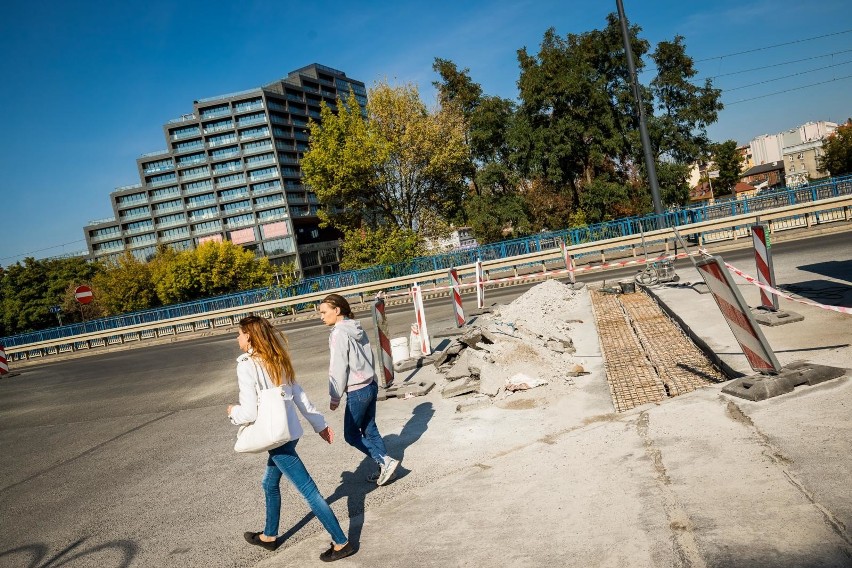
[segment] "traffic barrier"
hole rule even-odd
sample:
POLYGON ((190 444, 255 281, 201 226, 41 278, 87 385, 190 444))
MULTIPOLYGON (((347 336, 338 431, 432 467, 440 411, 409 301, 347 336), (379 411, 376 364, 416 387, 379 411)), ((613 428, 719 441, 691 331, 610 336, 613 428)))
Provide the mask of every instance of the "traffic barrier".
POLYGON ((4 375, 9 373, 9 369, 8 362, 5 351, 2 345, 0 345, 0 375, 4 375))
POLYGON ((477 259, 475 269, 476 280, 477 302, 477 306, 480 310, 484 308, 484 297, 485 293, 484 284, 483 272, 481 259, 477 259))
POLYGON ((740 270, 729 263, 725 262, 725 266, 732 272, 746 280, 748 282, 775 296, 784 298, 791 301, 814 307, 846 314, 852 314, 852 308, 847 307, 822 304, 801 298, 797 298, 758 281, 758 279, 740 270))
POLYGON ((420 349, 423 355, 430 355, 432 351, 426 321, 422 295, 422 289, 416 283, 412 288, 412 292, 419 338, 420 349))
MULTIPOLYGON (((758 281, 773 288, 776 286, 771 254, 770 247, 767 242, 766 231, 766 226, 761 224, 756 224, 751 227, 752 234, 755 253, 755 258, 758 277, 758 281)), ((761 303, 763 307, 770 310, 777 311, 779 307, 777 296, 766 292, 763 288, 760 288, 760 293, 761 303)))
POLYGON ((716 256, 710 256, 696 262, 696 267, 704 280, 750 365, 754 371, 765 374, 775 374, 781 371, 781 366, 759 327, 752 317, 750 309, 743 298, 721 258, 716 256))
POLYGON ((380 362, 383 370, 382 377, 382 387, 386 388, 392 385, 394 379, 393 362, 394 364, 390 341, 388 335, 388 327, 383 294, 380 292, 376 297, 373 304, 373 318, 378 338, 377 347, 377 362, 380 362))
POLYGON ((449 275, 450 283, 452 291, 453 308, 457 327, 463 327, 465 324, 465 320, 460 292, 459 281, 457 272, 455 268, 449 268, 449 275))
POLYGON ((575 275, 575 269, 573 256, 569 253, 565 241, 561 241, 561 246, 562 254, 565 262, 565 266, 569 276, 569 280, 572 285, 576 284, 575 275))

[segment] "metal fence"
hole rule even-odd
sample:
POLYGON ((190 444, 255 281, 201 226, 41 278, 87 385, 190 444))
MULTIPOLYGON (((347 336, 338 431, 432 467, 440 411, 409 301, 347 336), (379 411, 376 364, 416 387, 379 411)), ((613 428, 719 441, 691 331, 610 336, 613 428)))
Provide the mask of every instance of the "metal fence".
MULTIPOLYGON (((473 264, 478 260, 488 261, 524 255, 558 248, 562 240, 569 245, 576 245, 614 238, 633 236, 656 229, 713 220, 785 206, 805 203, 852 194, 852 175, 829 179, 798 188, 787 188, 757 195, 753 197, 667 211, 663 214, 631 217, 575 228, 545 233, 419 258, 391 265, 382 265, 359 270, 341 272, 305 279, 289 287, 272 287, 239 292, 217 297, 88 321, 35 332, 19 334, 0 339, 0 344, 10 347, 60 339, 88 333, 100 332, 175 318, 202 314, 323 291, 473 264)), ((721 233, 712 240, 731 237, 721 233)))

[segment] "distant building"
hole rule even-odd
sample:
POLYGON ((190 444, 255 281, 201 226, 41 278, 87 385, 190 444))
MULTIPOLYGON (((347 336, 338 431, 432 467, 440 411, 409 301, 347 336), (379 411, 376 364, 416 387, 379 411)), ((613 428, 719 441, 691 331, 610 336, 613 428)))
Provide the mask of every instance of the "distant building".
POLYGON ((782 160, 767 164, 757 165, 744 172, 741 176, 741 181, 752 186, 757 190, 762 190, 781 187, 785 186, 784 164, 782 160))
POLYGON ((783 153, 783 159, 785 166, 785 174, 788 186, 797 186, 805 184, 810 180, 828 177, 829 173, 818 168, 819 160, 823 154, 823 141, 837 130, 837 124, 824 121, 816 123, 808 123, 798 128, 800 142, 786 146, 783 153))
POLYGON ((158 245, 167 245, 177 250, 192 249, 206 241, 229 240, 277 264, 292 262, 300 275, 306 277, 339 270, 338 233, 319 227, 317 196, 301 183, 300 159, 308 148, 308 119, 319 120, 321 101, 336 110, 336 97, 346 98, 351 88, 363 109, 367 104, 365 83, 346 77, 344 72, 314 63, 291 72, 284 78, 254 89, 193 101, 193 111, 163 125, 167 149, 146 154, 136 160, 140 183, 118 188, 109 195, 115 217, 90 223, 83 229, 91 259, 110 259, 129 251, 142 261, 152 258, 158 245))
POLYGON ((737 151, 742 158, 741 167, 741 172, 749 169, 755 165, 753 153, 750 144, 748 144, 737 147, 737 151))
POLYGON ((750 147, 754 165, 757 166, 781 161, 782 157, 782 138, 781 134, 768 135, 764 134, 753 139, 750 143, 750 147))
POLYGON ((759 192, 758 188, 753 185, 741 181, 736 183, 733 189, 733 194, 737 199, 741 199, 751 197, 755 195, 759 192))
POLYGON ((472 233, 470 227, 460 227, 453 230, 449 237, 441 239, 427 241, 427 247, 430 251, 439 252, 446 252, 454 250, 477 247, 479 245, 472 233))

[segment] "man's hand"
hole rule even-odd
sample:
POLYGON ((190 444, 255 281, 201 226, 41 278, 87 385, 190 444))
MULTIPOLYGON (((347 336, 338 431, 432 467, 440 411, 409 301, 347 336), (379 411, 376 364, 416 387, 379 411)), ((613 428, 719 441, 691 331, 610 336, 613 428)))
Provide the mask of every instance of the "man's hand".
POLYGON ((339 402, 330 402, 330 403, 329 407, 331 411, 333 411, 337 409, 339 405, 339 402))
POLYGON ((334 431, 328 426, 323 430, 318 433, 327 443, 332 444, 334 437, 334 431))

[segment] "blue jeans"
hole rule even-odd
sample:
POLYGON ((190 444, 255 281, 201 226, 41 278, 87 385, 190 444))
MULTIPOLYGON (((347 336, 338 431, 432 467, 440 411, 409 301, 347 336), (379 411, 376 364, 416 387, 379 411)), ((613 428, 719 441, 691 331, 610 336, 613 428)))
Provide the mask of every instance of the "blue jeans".
POLYGON ((266 502, 266 522, 264 534, 271 537, 278 535, 281 500, 279 484, 282 474, 286 476, 307 502, 314 514, 331 536, 333 541, 337 544, 344 544, 348 541, 335 515, 325 500, 319 492, 317 487, 295 450, 298 440, 292 440, 282 446, 269 451, 266 471, 262 481, 266 502))
POLYGON ((369 456, 379 464, 384 463, 384 459, 387 455, 385 446, 375 421, 378 386, 374 380, 369 386, 347 393, 346 405, 344 419, 344 438, 347 443, 369 456))

